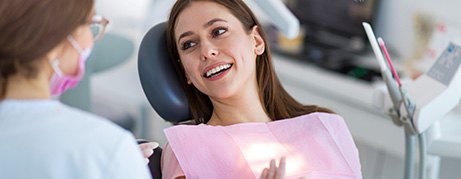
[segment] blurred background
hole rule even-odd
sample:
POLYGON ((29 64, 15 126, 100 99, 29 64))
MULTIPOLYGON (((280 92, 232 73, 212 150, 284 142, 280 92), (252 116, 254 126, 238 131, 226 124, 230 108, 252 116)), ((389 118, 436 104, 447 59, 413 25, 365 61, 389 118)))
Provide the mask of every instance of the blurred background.
MULTIPOLYGON (((276 30, 266 16, 254 4, 252 0, 247 1, 264 23, 273 49, 276 70, 286 89, 299 101, 308 104, 318 104, 331 108, 344 117, 359 148, 364 178, 383 179, 403 178, 403 153, 404 149, 403 129, 394 125, 388 116, 372 107, 373 91, 383 84, 380 79, 379 69, 370 48, 361 24, 362 21, 371 22, 376 34, 385 40, 398 71, 406 79, 414 79, 428 68, 450 40, 461 44, 461 13, 458 9, 461 5, 461 1, 451 0, 283 0, 287 6, 299 20, 301 24, 301 31, 295 39, 289 39, 276 30)), ((63 95, 61 100, 69 104, 105 117, 131 131, 139 138, 157 141, 164 145, 165 140, 162 129, 171 125, 162 120, 151 107, 142 90, 137 70, 137 54, 142 37, 155 24, 165 21, 174 0, 96 0, 96 11, 110 20, 107 33, 103 40, 98 41, 88 63, 88 72, 79 86, 63 95)), ((458 178, 461 174, 461 133, 456 131, 461 131, 461 120, 458 114, 460 110, 459 105, 453 113, 452 118, 441 121, 442 137, 455 138, 443 146, 453 146, 452 154, 439 154, 442 158, 440 173, 440 178, 458 178)))

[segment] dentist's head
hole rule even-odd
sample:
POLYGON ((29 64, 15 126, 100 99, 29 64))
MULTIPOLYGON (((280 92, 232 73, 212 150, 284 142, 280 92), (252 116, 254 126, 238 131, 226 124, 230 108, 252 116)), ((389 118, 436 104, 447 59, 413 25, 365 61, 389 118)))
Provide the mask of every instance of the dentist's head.
POLYGON ((37 1, 23 0, 15 0, 13 1, 0 1, 0 99, 11 98, 15 99, 28 98, 46 99, 53 95, 58 95, 70 88, 75 86, 83 75, 85 62, 96 39, 100 38, 108 21, 94 13, 93 0, 41 0, 37 1))

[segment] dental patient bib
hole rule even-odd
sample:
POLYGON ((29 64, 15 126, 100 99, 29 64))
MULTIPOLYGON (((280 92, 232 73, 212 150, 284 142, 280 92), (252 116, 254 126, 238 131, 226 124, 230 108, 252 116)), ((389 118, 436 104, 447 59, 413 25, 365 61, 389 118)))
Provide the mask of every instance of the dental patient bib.
POLYGON ((271 159, 279 160, 282 156, 286 157, 286 178, 307 178, 352 179, 361 178, 360 164, 358 152, 351 135, 343 119, 336 114, 318 113, 312 113, 307 115, 299 116, 294 118, 264 123, 260 122, 241 123, 228 126, 211 126, 203 124, 193 126, 187 125, 174 126, 164 130, 169 143, 165 148, 162 170, 164 176, 169 176, 171 163, 177 162, 186 178, 190 179, 243 178, 259 178, 264 168, 268 168, 271 159))

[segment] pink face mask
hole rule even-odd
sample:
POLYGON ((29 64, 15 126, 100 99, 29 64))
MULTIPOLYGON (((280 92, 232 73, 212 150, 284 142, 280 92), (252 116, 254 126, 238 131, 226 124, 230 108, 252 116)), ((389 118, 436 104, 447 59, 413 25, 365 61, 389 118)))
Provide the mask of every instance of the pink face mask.
POLYGON ((60 95, 69 89, 70 89, 76 86, 83 77, 85 72, 85 65, 86 61, 90 54, 92 49, 90 46, 90 48, 82 49, 78 44, 75 39, 71 36, 68 36, 67 38, 71 45, 77 50, 79 54, 77 74, 74 76, 67 75, 63 73, 61 69, 59 67, 59 63, 58 59, 54 59, 54 60, 50 62, 52 67, 54 71, 55 72, 51 78, 50 84, 51 94, 53 96, 58 96, 60 95))

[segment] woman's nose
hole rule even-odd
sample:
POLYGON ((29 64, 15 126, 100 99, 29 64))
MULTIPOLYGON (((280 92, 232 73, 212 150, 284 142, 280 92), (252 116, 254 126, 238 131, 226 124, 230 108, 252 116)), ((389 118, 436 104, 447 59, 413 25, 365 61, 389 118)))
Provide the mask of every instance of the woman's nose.
POLYGON ((208 41, 202 41, 201 48, 201 53, 202 60, 207 60, 211 58, 217 57, 218 53, 219 52, 217 47, 212 43, 208 41))

